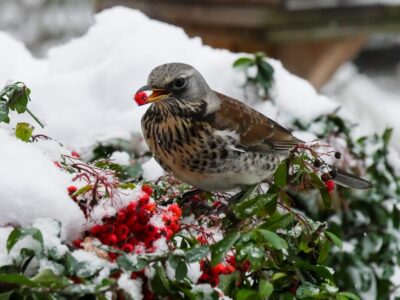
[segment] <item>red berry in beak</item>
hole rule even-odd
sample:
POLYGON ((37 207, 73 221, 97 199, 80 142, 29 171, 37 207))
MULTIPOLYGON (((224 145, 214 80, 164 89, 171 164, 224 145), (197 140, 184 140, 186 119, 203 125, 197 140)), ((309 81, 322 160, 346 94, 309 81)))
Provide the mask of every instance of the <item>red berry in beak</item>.
POLYGON ((141 91, 139 92, 137 92, 134 97, 135 102, 139 105, 143 105, 146 104, 147 100, 147 94, 145 92, 141 91))

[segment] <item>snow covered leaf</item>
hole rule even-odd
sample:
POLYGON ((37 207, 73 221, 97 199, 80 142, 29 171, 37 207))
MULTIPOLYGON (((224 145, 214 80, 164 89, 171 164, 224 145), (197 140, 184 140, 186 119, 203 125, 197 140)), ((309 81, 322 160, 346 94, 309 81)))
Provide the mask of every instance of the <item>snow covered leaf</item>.
POLYGON ((56 288, 60 288, 66 286, 68 286, 70 283, 68 279, 64 277, 56 276, 51 270, 47 269, 45 269, 33 277, 32 276, 31 281, 43 287, 56 288))
POLYGON ((210 250, 208 246, 196 246, 192 248, 191 248, 187 251, 186 252, 186 259, 188 263, 198 262, 199 261, 208 254, 210 250))
POLYGON ((15 228, 10 234, 7 240, 7 250, 10 251, 17 242, 21 240, 27 236, 31 236, 34 240, 38 241, 42 248, 43 248, 43 237, 41 231, 35 228, 15 228))
POLYGON ((319 287, 312 284, 313 283, 306 282, 301 285, 300 285, 296 291, 296 296, 300 299, 304 299, 317 296, 320 292, 320 291, 319 287))
POLYGON ((9 113, 9 109, 7 103, 8 102, 3 101, 2 102, 0 98, 0 122, 8 123, 10 122, 9 113))
POLYGON ((260 226, 261 229, 275 230, 279 228, 285 229, 283 228, 285 228, 293 222, 293 215, 289 213, 287 214, 281 215, 280 213, 276 212, 270 217, 269 217, 267 221, 260 226))
POLYGON ((214 243, 211 247, 211 265, 214 266, 221 261, 227 251, 231 249, 235 243, 240 237, 240 233, 236 232, 227 236, 223 239, 215 244, 214 243))
POLYGON ((261 216, 266 214, 270 215, 273 214, 276 208, 278 196, 278 194, 268 193, 266 194, 261 194, 254 197, 246 199, 240 202, 234 206, 234 211, 237 216, 242 219, 250 218, 250 216, 257 215, 261 216))

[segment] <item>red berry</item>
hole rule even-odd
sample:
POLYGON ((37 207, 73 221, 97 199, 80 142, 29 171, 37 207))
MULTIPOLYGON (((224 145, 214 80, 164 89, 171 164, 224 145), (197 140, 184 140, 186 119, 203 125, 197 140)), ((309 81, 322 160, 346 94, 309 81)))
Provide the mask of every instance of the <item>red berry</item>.
POLYGON ((124 244, 121 248, 122 251, 129 253, 133 252, 134 248, 134 246, 128 243, 126 244, 124 244))
POLYGON ((180 227, 179 223, 176 221, 172 221, 169 227, 174 233, 175 233, 179 231, 180 227))
POLYGON ((235 268, 231 265, 227 265, 226 267, 225 274, 229 274, 234 272, 235 270, 235 268))
POLYGON ((226 258, 226 262, 231 265, 231 266, 236 267, 236 260, 234 255, 230 255, 226 258))
POLYGON ((151 195, 153 192, 153 190, 151 186, 147 184, 143 184, 142 187, 142 191, 148 194, 149 195, 151 195))
POLYGON ((221 201, 214 201, 212 206, 214 207, 212 208, 217 208, 218 207, 222 204, 221 201))
POLYGON ((182 213, 180 207, 175 203, 171 204, 168 208, 168 211, 172 212, 173 214, 179 218, 181 217, 182 213))
POLYGON ((147 103, 147 94, 145 92, 141 91, 139 92, 137 92, 134 97, 135 102, 139 105, 143 105, 147 103))
POLYGON ((71 154, 72 157, 76 158, 80 158, 80 156, 76 151, 72 151, 71 154))
POLYGON ((118 241, 118 239, 116 235, 112 233, 110 234, 106 234, 102 237, 101 241, 105 244, 110 245, 115 245, 118 241))
POLYGON ((144 204, 143 209, 149 212, 153 212, 154 211, 156 207, 155 203, 149 203, 145 205, 144 204))
POLYGON ((61 168, 62 168, 61 164, 57 161, 55 161, 53 162, 56 167, 61 168))
POLYGON ((119 226, 118 224, 115 230, 115 232, 117 236, 120 240, 124 237, 126 238, 129 232, 129 227, 124 224, 120 224, 119 226))
POLYGON ((211 269, 211 273, 214 275, 219 275, 225 273, 226 269, 226 266, 224 264, 220 263, 218 264, 211 269))
POLYGON ((118 211, 116 219, 117 219, 117 222, 121 222, 125 221, 125 220, 127 216, 127 211, 126 209, 122 209, 118 211))
POLYGON ((69 186, 67 189, 69 195, 72 195, 74 193, 78 190, 76 186, 69 186))
POLYGON ((137 216, 135 215, 131 215, 133 216, 129 216, 125 222, 125 223, 129 228, 133 228, 131 227, 136 223, 137 219, 137 216))
POLYGON ((111 261, 113 261, 117 258, 117 254, 113 252, 108 252, 108 255, 111 261))
POLYGON ((94 225, 90 230, 90 233, 93 235, 97 235, 104 232, 104 229, 102 225, 99 225, 98 224, 94 225))
POLYGON ((110 224, 108 224, 104 226, 104 232, 106 233, 110 233, 108 234, 114 233, 115 229, 115 226, 110 224))
POLYGON ((174 233, 171 229, 167 228, 166 230, 165 228, 166 234, 166 239, 167 241, 171 239, 174 234, 174 233))
POLYGON ((137 204, 137 202, 133 202, 129 203, 129 204, 126 209, 128 210, 126 211, 130 214, 136 214, 137 204))
POLYGON ((82 239, 78 239, 73 241, 73 245, 77 248, 81 248, 82 246, 83 239, 82 241, 82 239))
POLYGON ((334 189, 335 184, 333 180, 329 180, 325 182, 325 185, 328 191, 328 192, 332 192, 334 189))
POLYGON ((149 203, 150 197, 148 194, 144 194, 139 200, 139 206, 143 206, 149 203))

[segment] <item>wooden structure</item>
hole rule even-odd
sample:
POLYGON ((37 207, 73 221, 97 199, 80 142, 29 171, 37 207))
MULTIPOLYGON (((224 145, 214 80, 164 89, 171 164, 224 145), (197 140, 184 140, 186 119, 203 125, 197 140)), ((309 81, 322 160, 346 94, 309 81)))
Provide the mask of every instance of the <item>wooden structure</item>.
POLYGON ((116 5, 123 5, 139 9, 152 18, 180 26, 191 36, 200 36, 205 43, 214 47, 225 48, 238 52, 265 51, 269 56, 282 60, 286 68, 307 79, 317 88, 322 86, 342 63, 352 58, 361 48, 371 34, 383 32, 400 32, 400 6, 384 6, 378 5, 362 6, 352 5, 350 0, 340 0, 340 6, 320 7, 325 0, 184 0, 97 0, 97 11, 116 5))

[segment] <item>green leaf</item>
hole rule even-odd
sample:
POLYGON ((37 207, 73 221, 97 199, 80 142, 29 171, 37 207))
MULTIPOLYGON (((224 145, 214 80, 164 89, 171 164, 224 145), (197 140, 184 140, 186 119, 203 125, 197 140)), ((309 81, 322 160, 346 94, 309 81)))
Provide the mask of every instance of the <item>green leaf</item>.
POLYGON ((0 274, 0 282, 3 282, 12 284, 16 284, 22 286, 32 286, 30 287, 36 286, 36 283, 32 282, 29 278, 20 274, 12 273, 14 274, 0 274))
POLYGON ((163 296, 167 296, 169 294, 170 286, 169 282, 165 273, 165 271, 163 267, 159 264, 156 267, 155 271, 155 275, 151 281, 151 286, 152 290, 155 294, 163 296))
POLYGON ((249 289, 240 289, 237 294, 235 299, 238 300, 251 300, 260 299, 257 292, 249 289))
POLYGON ((0 123, 3 122, 8 124, 10 122, 9 113, 9 109, 7 103, 8 102, 2 101, 0 99, 0 123))
POLYGON ((327 231, 323 232, 325 233, 326 237, 334 243, 338 248, 342 249, 343 243, 341 239, 331 232, 327 231))
POLYGON ((246 219, 252 216, 257 215, 261 216, 267 214, 271 214, 275 211, 277 203, 277 194, 270 194, 262 194, 258 195, 253 198, 247 199, 235 205, 233 209, 235 213, 238 217, 242 219, 246 219))
POLYGON ((317 262, 319 264, 323 263, 327 260, 329 253, 330 247, 329 242, 324 242, 321 246, 319 253, 318 259, 317 262))
POLYGON ((7 300, 12 299, 12 295, 14 292, 12 289, 11 291, 3 292, 5 293, 0 293, 0 300, 7 300))
POLYGON ((285 249, 289 248, 288 247, 288 245, 286 241, 274 232, 264 229, 256 229, 257 232, 261 234, 265 241, 272 247, 278 250, 285 249))
POLYGON ((187 266, 186 262, 184 260, 180 260, 177 265, 176 269, 175 270, 175 277, 178 282, 183 281, 187 276, 188 269, 187 266))
POLYGON ((274 273, 271 278, 271 281, 275 281, 285 277, 287 276, 287 274, 282 272, 276 272, 278 273, 274 273))
POLYGON ((220 275, 219 280, 220 278, 220 281, 218 287, 227 295, 229 294, 232 288, 234 288, 236 282, 240 280, 240 273, 237 271, 233 272, 233 273, 225 275, 220 275))
POLYGON ((238 67, 245 68, 249 67, 253 65, 254 65, 254 60, 250 58, 246 57, 241 57, 234 61, 233 66, 235 68, 240 68, 238 67))
POLYGON ((283 188, 286 186, 287 182, 287 172, 286 159, 279 164, 279 165, 274 174, 274 181, 277 186, 281 188, 283 188))
POLYGON ((130 254, 123 254, 118 257, 116 261, 119 267, 128 271, 136 272, 141 270, 145 268, 148 263, 148 260, 144 257, 137 256, 133 256, 130 254))
POLYGON ((268 297, 272 295, 273 291, 273 285, 269 282, 265 280, 261 279, 259 283, 259 294, 262 299, 268 299, 268 297))
POLYGON ((279 228, 283 229, 293 222, 293 217, 294 216, 289 213, 284 215, 282 215, 281 214, 277 212, 271 216, 265 223, 260 226, 260 228, 265 229, 271 230, 275 230, 279 228))
POLYGON ((32 276, 31 281, 41 286, 49 287, 54 288, 59 288, 64 287, 69 285, 69 281, 66 278, 57 276, 50 270, 49 269, 45 269, 33 277, 32 276))
POLYGON ((393 226, 394 228, 399 229, 400 225, 400 213, 399 209, 398 209, 396 204, 394 204, 393 207, 392 214, 392 218, 393 226))
POLYGON ((199 261, 208 254, 210 250, 208 246, 196 246, 186 251, 186 259, 188 263, 198 262, 199 261))
POLYGON ((42 234, 39 229, 33 228, 25 228, 27 229, 19 228, 15 228, 10 234, 7 240, 7 250, 10 251, 17 242, 21 240, 25 237, 27 236, 31 236, 34 240, 38 241, 42 248, 43 248, 43 238, 42 234))
POLYGON ((15 134, 17 138, 25 142, 28 142, 32 135, 32 133, 34 129, 34 127, 28 123, 18 123, 16 127, 16 132, 15 134))
POLYGON ((331 197, 326 187, 319 189, 324 205, 328 208, 332 207, 331 206, 331 197))
POLYGON ((72 194, 72 197, 75 197, 79 195, 84 194, 92 190, 93 189, 93 185, 89 184, 87 185, 86 185, 76 191, 72 194))
POLYGON ((341 292, 337 294, 336 299, 339 300, 360 300, 360 298, 356 295, 352 293, 348 292, 341 292))
POLYGON ((316 296, 320 293, 320 289, 319 287, 308 282, 305 282, 297 288, 296 293, 297 298, 302 299, 308 298, 316 296))
POLYGON ((387 147, 389 143, 393 132, 393 128, 386 128, 382 136, 382 137, 384 144, 384 148, 386 148, 387 147))
POLYGON ((224 256, 227 251, 230 250, 235 243, 240 237, 240 233, 238 231, 227 236, 223 239, 216 243, 211 246, 211 265, 214 266, 220 262, 224 256))

